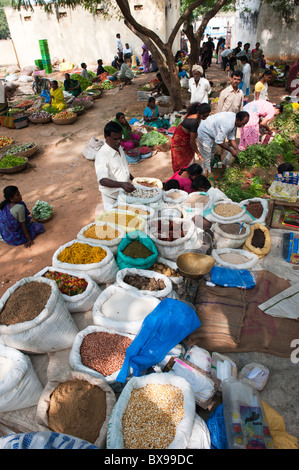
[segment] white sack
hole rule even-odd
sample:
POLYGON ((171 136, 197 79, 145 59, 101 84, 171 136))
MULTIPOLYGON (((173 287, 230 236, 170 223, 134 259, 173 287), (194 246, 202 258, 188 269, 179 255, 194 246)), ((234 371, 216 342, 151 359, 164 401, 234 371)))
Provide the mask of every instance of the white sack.
POLYGON ((23 351, 24 352, 41 354, 66 349, 72 346, 73 342, 78 331, 78 329, 64 301, 55 281, 40 277, 39 278, 29 277, 19 281, 6 291, 0 300, 0 312, 2 311, 6 302, 12 293, 19 287, 30 282, 42 282, 51 286, 52 292, 44 308, 39 315, 32 320, 7 326, 5 325, 0 325, 0 343, 23 351))
POLYGON ((184 379, 175 375, 171 372, 168 373, 155 373, 139 377, 132 377, 123 390, 117 401, 109 420, 109 428, 107 438, 107 449, 123 449, 124 447, 122 428, 122 419, 133 390, 143 387, 149 384, 172 385, 180 389, 184 396, 184 400, 183 404, 184 410, 184 415, 177 427, 175 437, 167 449, 187 449, 194 425, 195 415, 195 402, 194 393, 189 383, 184 379))
POLYGON ((158 238, 158 228, 157 224, 159 219, 154 219, 150 221, 148 229, 149 235, 154 242, 158 250, 159 255, 162 257, 172 261, 176 261, 179 255, 184 253, 189 250, 195 250, 199 249, 202 245, 202 237, 203 231, 197 228, 194 223, 191 219, 187 219, 173 218, 173 223, 182 223, 184 231, 186 235, 173 241, 163 241, 158 238))
MULTIPOLYGON (((73 264, 59 261, 58 257, 65 248, 70 246, 77 242, 83 243, 82 241, 75 239, 63 245, 57 249, 53 256, 52 260, 52 264, 57 270, 62 269, 75 271, 84 273, 89 275, 97 284, 112 283, 115 281, 116 275, 118 268, 116 261, 111 250, 106 246, 98 245, 107 253, 104 259, 97 263, 77 264, 73 264)), ((94 244, 87 242, 83 242, 91 246, 95 246, 94 244)))
POLYGON ((261 218, 252 218, 254 219, 250 222, 248 223, 252 224, 256 224, 259 223, 265 225, 268 213, 268 201, 267 199, 259 198, 253 198, 245 200, 244 200, 239 203, 244 206, 246 208, 247 205, 252 202, 260 202, 263 207, 263 211, 260 217, 261 218))
POLYGON ((155 190, 155 195, 151 197, 137 197, 125 192, 123 189, 120 189, 118 199, 118 204, 122 204, 127 203, 135 205, 136 204, 146 205, 161 202, 162 198, 162 189, 160 188, 155 188, 147 187, 137 184, 135 184, 136 189, 141 189, 144 191, 150 191, 155 190))
MULTIPOLYGON (((81 312, 85 312, 90 310, 93 306, 95 301, 102 291, 95 281, 92 280, 90 276, 81 272, 60 269, 59 272, 70 275, 85 279, 88 284, 87 287, 83 293, 73 296, 66 295, 61 293, 62 297, 63 298, 70 313, 81 312)), ((46 267, 33 277, 39 277, 49 271, 59 271, 53 267, 46 267)))
POLYGON ((93 377, 89 374, 71 371, 62 374, 59 380, 52 380, 47 383, 42 393, 37 406, 37 412, 36 416, 37 422, 41 425, 48 427, 48 410, 49 408, 51 395, 58 385, 69 380, 83 380, 102 389, 106 394, 106 417, 101 429, 100 429, 98 437, 93 444, 100 448, 105 448, 108 428, 109 417, 116 402, 116 398, 113 391, 105 381, 98 378, 93 377))
POLYGON ((82 152, 83 155, 86 159, 91 160, 95 160, 97 152, 99 151, 104 144, 105 142, 96 138, 97 137, 92 137, 85 146, 82 152))
POLYGON ((136 292, 132 290, 124 289, 115 285, 111 285, 105 289, 97 299, 92 310, 93 323, 107 329, 122 333, 137 334, 145 317, 155 309, 160 302, 160 300, 153 296, 140 294, 140 290, 136 292), (118 295, 120 304, 113 304, 112 296, 118 295), (116 314, 110 316, 110 312, 114 311, 116 314), (119 312, 119 319, 116 319, 117 314, 116 312, 119 312))
POLYGON ((113 205, 113 210, 116 210, 117 212, 124 213, 122 212, 135 214, 144 219, 147 220, 154 217, 155 211, 152 207, 140 204, 119 204, 119 202, 118 202, 113 205), (139 214, 135 211, 139 209, 140 209, 149 213, 150 214, 139 214), (129 208, 126 210, 117 208, 123 206, 127 206, 129 208))
POLYGON ((143 295, 148 295, 153 296, 161 300, 167 297, 173 298, 173 288, 171 280, 166 276, 162 274, 157 273, 153 271, 134 268, 125 268, 118 271, 115 284, 116 285, 124 289, 139 293, 143 295), (163 280, 165 285, 164 289, 158 291, 142 290, 128 284, 124 281, 125 275, 136 275, 143 276, 149 278, 153 278, 163 280))
MULTIPOLYGON (((230 234, 224 231, 220 226, 222 223, 217 222, 213 225, 212 229, 217 248, 217 249, 226 248, 232 248, 236 249, 242 247, 247 239, 250 235, 250 226, 244 223, 243 227, 245 228, 245 232, 242 234, 230 234)), ((224 224, 227 225, 229 224, 224 224)))
MULTIPOLYGON (((164 264, 171 268, 172 269, 177 271, 178 269, 176 262, 169 260, 160 256, 157 257, 156 263, 160 264, 158 263, 164 264)), ((175 287, 181 286, 183 284, 184 280, 183 276, 180 275, 179 277, 170 276, 169 279, 171 280, 175 287)))
POLYGON ((16 349, 0 344, 0 412, 13 411, 37 405, 38 402, 43 389, 41 382, 37 376, 29 357, 16 349))
POLYGON ((82 364, 80 352, 81 345, 83 341, 86 336, 92 333, 102 332, 106 332, 112 334, 116 334, 127 337, 133 340, 136 336, 124 333, 112 331, 106 328, 96 325, 90 325, 84 329, 79 332, 76 337, 72 346, 69 357, 69 363, 73 370, 82 373, 91 375, 106 382, 110 385, 116 382, 116 379, 120 371, 120 369, 115 372, 109 376, 105 376, 97 371, 86 366, 82 364))
POLYGON ((168 191, 163 191, 162 197, 164 202, 174 204, 180 204, 184 203, 188 196, 188 193, 185 191, 177 189, 171 189, 168 191), (171 197, 174 195, 178 196, 175 198, 171 197))
POLYGON ((111 240, 105 240, 89 238, 85 237, 84 234, 87 229, 96 224, 94 222, 87 225, 81 229, 77 235, 77 240, 89 243, 97 246, 108 247, 115 256, 117 253, 118 246, 122 239, 126 236, 126 232, 119 226, 116 227, 112 224, 105 222, 97 222, 96 225, 99 226, 109 226, 119 233, 119 236, 111 240))
POLYGON ((187 449, 211 449, 211 439, 210 432, 205 422, 200 416, 196 414, 194 422, 194 424, 191 436, 189 442, 187 446, 187 449))
POLYGON ((258 262, 259 259, 258 256, 253 253, 241 249, 224 248, 220 249, 212 250, 211 254, 215 260, 217 264, 224 267, 244 270, 248 270, 254 268, 258 262), (237 254, 245 257, 249 260, 241 264, 236 264, 227 262, 223 260, 218 256, 225 253, 237 254))

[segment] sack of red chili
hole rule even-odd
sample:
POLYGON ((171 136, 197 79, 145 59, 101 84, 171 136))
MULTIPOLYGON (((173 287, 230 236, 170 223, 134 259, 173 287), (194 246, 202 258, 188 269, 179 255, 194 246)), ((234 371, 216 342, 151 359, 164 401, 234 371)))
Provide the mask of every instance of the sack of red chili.
POLYGON ((99 378, 103 379, 113 388, 118 374, 123 364, 125 358, 126 350, 132 342, 135 336, 110 330, 95 325, 91 325, 78 333, 74 341, 69 358, 69 362, 72 369, 80 372, 87 373, 99 378))
POLYGON ((81 312, 85 312, 89 310, 93 307, 94 303, 103 290, 93 281, 89 275, 81 272, 71 271, 50 267, 47 267, 35 275, 37 276, 41 276, 55 281, 60 291, 70 313, 81 312))

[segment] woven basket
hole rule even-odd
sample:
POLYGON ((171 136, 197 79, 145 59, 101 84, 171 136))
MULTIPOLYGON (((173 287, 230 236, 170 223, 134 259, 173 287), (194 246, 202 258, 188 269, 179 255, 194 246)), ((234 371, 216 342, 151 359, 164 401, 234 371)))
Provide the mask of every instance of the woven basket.
POLYGON ((44 124, 50 122, 51 122, 52 119, 51 116, 43 118, 36 118, 38 119, 31 118, 31 116, 28 117, 28 118, 31 123, 38 124, 44 124))
POLYGON ((35 146, 27 150, 20 152, 17 153, 17 156, 26 157, 28 158, 34 155, 36 152, 38 148, 38 147, 35 143, 35 146))
POLYGON ((76 121, 77 119, 77 115, 68 119, 55 119, 52 115, 52 121, 56 124, 61 125, 65 125, 70 124, 76 121))
POLYGON ((6 173, 4 174, 15 173, 21 171, 27 166, 28 162, 28 158, 24 157, 26 161, 25 162, 25 163, 14 167, 8 168, 0 168, 0 173, 6 173))
POLYGON ((52 214, 45 219, 36 219, 34 216, 33 218, 35 222, 44 223, 48 221, 52 218, 53 214, 53 211, 52 214))
POLYGON ((85 113, 86 111, 85 107, 83 110, 76 111, 72 111, 78 116, 79 116, 85 113))

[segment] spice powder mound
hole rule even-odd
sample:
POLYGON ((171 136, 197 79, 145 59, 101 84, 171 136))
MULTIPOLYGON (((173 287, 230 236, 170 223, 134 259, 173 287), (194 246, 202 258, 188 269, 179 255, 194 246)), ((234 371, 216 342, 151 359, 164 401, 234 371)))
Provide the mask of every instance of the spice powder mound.
POLYGON ((48 414, 48 425, 50 429, 56 432, 63 433, 94 443, 99 436, 102 427, 106 418, 106 392, 99 387, 83 380, 73 379, 62 383, 57 386, 51 395, 49 403, 48 414))
POLYGON ((124 448, 131 449, 167 449, 175 437, 177 427, 184 415, 184 410, 183 406, 184 398, 183 394, 179 388, 169 384, 164 385, 160 384, 149 384, 144 387, 133 390, 122 419, 122 423, 124 444, 124 448))
POLYGON ((81 360, 82 364, 98 372, 106 377, 121 369, 126 355, 126 350, 130 345, 132 341, 131 339, 125 336, 112 333, 102 332, 94 332, 85 336, 81 344, 80 351, 81 360))
POLYGON ((31 321, 39 315, 45 307, 48 300, 51 294, 52 290, 51 286, 47 283, 34 281, 25 284, 17 288, 9 297, 0 315, 0 324, 8 326, 13 325, 27 321, 31 321))

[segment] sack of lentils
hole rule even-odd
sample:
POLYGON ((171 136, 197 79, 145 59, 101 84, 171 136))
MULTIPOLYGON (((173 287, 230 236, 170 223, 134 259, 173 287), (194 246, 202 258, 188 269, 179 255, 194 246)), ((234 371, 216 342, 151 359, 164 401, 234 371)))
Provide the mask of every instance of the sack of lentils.
POLYGON ((238 248, 242 247, 244 243, 250 234, 250 226, 247 224, 238 222, 234 222, 229 224, 223 224, 216 221, 212 228, 217 248, 238 248))
POLYGON ((107 449, 186 449, 193 429, 195 418, 195 402, 194 393, 189 383, 184 379, 170 372, 168 373, 155 373, 139 377, 132 377, 124 388, 117 401, 110 418, 107 439, 107 449))
POLYGON ((118 268, 112 252, 109 248, 101 245, 97 245, 87 242, 83 242, 75 239, 61 246, 53 255, 52 264, 55 268, 75 271, 87 274, 98 284, 111 283, 115 281, 116 275, 118 268))
POLYGON ((116 255, 118 246, 122 239, 125 237, 126 233, 120 226, 116 227, 112 224, 105 222, 99 222, 93 223, 87 225, 80 230, 76 238, 81 241, 88 242, 98 245, 107 246, 112 251, 113 255, 116 255))
POLYGON ((115 381, 124 361, 126 353, 126 349, 130 346, 135 336, 111 330, 95 325, 91 325, 78 333, 73 344, 69 357, 69 363, 73 370, 80 372, 86 373, 106 381, 111 386, 115 381))
POLYGON ((32 406, 36 406, 38 402, 43 389, 43 387, 34 369, 31 361, 28 355, 26 355, 16 349, 0 344, 0 412, 5 412, 17 410, 32 406))
POLYGON ((60 291, 70 313, 85 312, 91 309, 95 301, 102 291, 100 287, 93 281, 89 275, 75 271, 59 269, 59 270, 53 267, 46 267, 33 277, 39 277, 41 276, 55 281, 60 291))
POLYGON ((47 383, 40 397, 37 407, 36 419, 39 424, 53 431, 73 436, 93 444, 100 448, 105 448, 108 428, 109 418, 116 402, 116 398, 114 392, 104 380, 79 372, 72 371, 64 373, 60 376, 59 380, 52 380, 47 383))
POLYGON ((4 293, 0 300, 0 343, 30 353, 46 353, 66 349, 71 347, 78 331, 78 329, 64 301, 55 281, 41 277, 28 277, 21 280, 16 283, 4 293))

